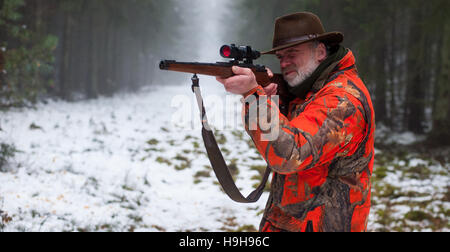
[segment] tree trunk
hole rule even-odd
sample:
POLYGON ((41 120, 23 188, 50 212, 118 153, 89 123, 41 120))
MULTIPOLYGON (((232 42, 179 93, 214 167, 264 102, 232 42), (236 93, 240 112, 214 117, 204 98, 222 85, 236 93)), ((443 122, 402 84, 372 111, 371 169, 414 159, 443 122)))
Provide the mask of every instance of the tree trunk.
POLYGON ((408 68, 407 89, 406 96, 407 94, 406 111, 406 121, 407 129, 415 133, 420 134, 424 133, 425 107, 425 88, 430 86, 430 82, 423 77, 426 70, 423 63, 425 56, 424 48, 426 48, 424 32, 421 26, 421 22, 423 15, 423 9, 416 9, 412 11, 409 35, 408 62, 407 61, 408 68))
MULTIPOLYGON (((94 99, 98 97, 98 61, 97 63, 98 57, 98 45, 97 47, 98 41, 96 25, 97 23, 96 21, 95 8, 93 8, 92 12, 89 12, 89 30, 88 51, 89 58, 88 67, 88 79, 86 83, 86 94, 88 99, 94 99)), ((94 1, 92 4, 95 5, 94 1)))
POLYGON ((64 99, 69 99, 68 90, 70 86, 69 82, 70 78, 69 79, 70 69, 70 58, 71 38, 71 34, 72 30, 71 26, 71 16, 68 12, 64 17, 64 22, 62 38, 62 57, 61 61, 62 65, 61 67, 61 71, 59 75, 59 95, 64 99))
POLYGON ((449 22, 445 22, 442 31, 442 39, 440 53, 440 68, 435 89, 435 95, 436 99, 433 111, 433 128, 429 135, 430 142, 436 145, 450 145, 450 86, 449 82, 450 78, 450 26, 449 22))

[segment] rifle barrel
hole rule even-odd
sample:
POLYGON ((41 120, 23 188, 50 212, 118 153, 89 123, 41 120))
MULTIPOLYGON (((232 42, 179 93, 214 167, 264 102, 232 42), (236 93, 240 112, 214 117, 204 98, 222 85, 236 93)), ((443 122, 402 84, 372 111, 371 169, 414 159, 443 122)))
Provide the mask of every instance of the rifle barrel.
POLYGON ((234 75, 233 74, 231 69, 232 65, 231 64, 227 65, 226 63, 215 63, 217 64, 209 63, 187 62, 179 62, 167 60, 165 61, 161 61, 160 65, 160 69, 163 70, 174 71, 179 72, 196 74, 212 76, 216 76, 224 78, 228 78, 234 75))
POLYGON ((267 71, 264 66, 245 64, 234 64, 231 62, 204 63, 194 62, 179 62, 172 60, 162 60, 159 66, 161 70, 166 70, 171 71, 204 75, 219 77, 224 78, 228 78, 234 76, 232 69, 233 66, 237 66, 246 68, 250 68, 254 73, 258 84, 264 87, 268 85, 273 82, 278 83, 278 77, 276 80, 269 78, 267 71))

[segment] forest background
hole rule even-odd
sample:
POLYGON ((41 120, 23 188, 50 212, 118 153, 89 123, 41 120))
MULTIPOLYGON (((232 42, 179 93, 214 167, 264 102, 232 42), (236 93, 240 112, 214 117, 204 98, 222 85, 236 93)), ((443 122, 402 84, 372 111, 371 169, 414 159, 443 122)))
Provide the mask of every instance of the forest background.
MULTIPOLYGON (((13 136, 15 132, 20 132, 14 125, 15 121, 41 105, 60 106, 52 100, 67 102, 75 106, 94 103, 104 97, 116 97, 124 93, 140 94, 149 88, 172 85, 187 90, 186 76, 182 74, 175 75, 160 72, 158 65, 161 58, 188 61, 219 59, 218 50, 222 44, 217 44, 217 48, 206 48, 199 41, 210 40, 247 45, 262 51, 272 47, 273 24, 276 17, 299 11, 311 11, 320 17, 327 31, 342 31, 345 36, 344 45, 352 50, 357 59, 358 72, 371 93, 376 113, 377 133, 375 143, 376 151, 373 184, 373 230, 381 231, 428 230, 449 230, 450 175, 450 87, 449 83, 450 59, 450 1, 446 0, 281 0, 236 0, 226 3, 226 14, 221 16, 220 26, 213 25, 207 33, 199 25, 207 26, 209 21, 196 10, 203 0, 0 0, 0 64, 3 69, 0 73, 0 119, 0 133, 13 136), (11 127, 13 132, 9 132, 5 127, 11 127)), ((146 160, 159 165, 176 166, 172 162, 186 159, 186 167, 190 167, 192 160, 204 160, 207 155, 192 153, 186 156, 170 142, 164 152, 154 146, 165 143, 163 137, 173 137, 174 132, 162 126, 161 132, 150 139, 139 139, 150 145, 154 160, 146 160)), ((35 143, 17 143, 26 136, 14 136, 13 141, 0 138, 0 170, 7 180, 9 162, 19 170, 26 168, 14 163, 14 155, 20 160, 30 158, 35 150, 35 143)), ((43 132, 43 141, 62 128, 55 120, 53 130, 44 132, 44 125, 31 121, 24 126, 27 133, 43 132)), ((266 65, 276 72, 280 71, 276 57, 263 57, 256 62, 266 65)), ((6 204, 15 221, 22 218, 24 223, 30 222, 20 210, 16 211, 12 204, 6 204)), ((241 136, 240 141, 227 143, 229 151, 246 142, 239 131, 232 134, 241 136)), ((29 166, 29 174, 48 175, 38 167, 29 166)), ((60 147, 70 146, 69 141, 56 135, 60 147)), ((153 102, 148 110, 159 111, 166 108, 153 102)), ((60 118, 70 121, 72 111, 60 118)), ((193 147, 201 153, 199 142, 193 142, 193 147)), ((98 144, 98 136, 93 134, 93 143, 98 144)), ((226 161, 236 162, 235 157, 229 156, 226 161)), ((3 214, 0 203, 2 221, 9 219, 3 214)), ((73 165, 74 169, 83 169, 83 165, 73 165)), ((12 191, 16 190, 14 182, 10 180, 12 191)), ((95 125, 94 120, 88 120, 90 126, 95 125)), ((86 147, 87 154, 92 151, 92 147, 86 147)), ((100 180, 103 174, 95 177, 95 181, 100 180)), ((116 120, 115 114, 111 111, 111 118, 116 120)), ((31 219, 38 215, 31 211, 31 219)), ((103 132, 108 126, 94 132, 103 132)), ((218 10, 211 9, 212 16, 218 10)), ((195 139, 187 135, 185 139, 195 139)), ((68 156, 68 162, 74 161, 68 156)))
MULTIPOLYGON (((0 85, 0 108, 6 109, 27 104, 50 97, 57 97, 68 100, 92 99, 102 95, 109 96, 119 92, 137 91, 144 85, 159 85, 157 63, 162 57, 192 59, 203 49, 190 44, 188 48, 186 37, 188 33, 207 37, 207 34, 195 34, 195 28, 186 23, 186 17, 194 14, 194 10, 181 10, 176 1, 142 0, 113 1, 105 0, 0 0, 0 48, 4 56, 5 70, 2 74, 0 85)), ((276 1, 239 0, 231 3, 235 11, 223 23, 223 37, 228 41, 249 45, 261 50, 270 48, 274 19, 284 14, 301 10, 311 11, 319 15, 328 31, 342 31, 345 35, 344 45, 352 49, 357 56, 359 72, 372 94, 378 122, 395 131, 410 131, 417 134, 427 133, 429 143, 435 145, 448 144, 450 139, 450 101, 449 97, 450 41, 449 0, 404 0, 392 1, 376 0, 358 1, 354 0, 276 1)), ((261 62, 277 69, 273 59, 263 59, 261 62)))

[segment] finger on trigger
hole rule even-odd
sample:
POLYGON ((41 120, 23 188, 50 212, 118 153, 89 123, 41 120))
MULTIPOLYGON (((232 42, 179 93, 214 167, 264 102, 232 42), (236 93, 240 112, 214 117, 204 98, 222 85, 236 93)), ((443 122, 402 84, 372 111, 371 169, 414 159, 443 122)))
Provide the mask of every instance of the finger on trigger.
POLYGON ((266 67, 266 70, 270 78, 272 78, 274 75, 272 71, 270 71, 272 70, 266 67))

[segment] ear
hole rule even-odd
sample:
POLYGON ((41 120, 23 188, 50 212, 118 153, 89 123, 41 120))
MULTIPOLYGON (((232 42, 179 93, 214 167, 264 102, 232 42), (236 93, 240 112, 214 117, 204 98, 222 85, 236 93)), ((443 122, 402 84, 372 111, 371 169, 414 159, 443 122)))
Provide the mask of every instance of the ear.
POLYGON ((321 43, 317 46, 316 51, 316 57, 319 62, 323 62, 327 57, 327 52, 326 47, 324 43, 321 43))

